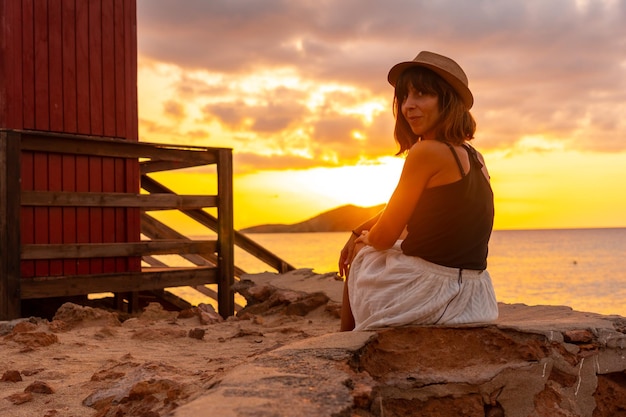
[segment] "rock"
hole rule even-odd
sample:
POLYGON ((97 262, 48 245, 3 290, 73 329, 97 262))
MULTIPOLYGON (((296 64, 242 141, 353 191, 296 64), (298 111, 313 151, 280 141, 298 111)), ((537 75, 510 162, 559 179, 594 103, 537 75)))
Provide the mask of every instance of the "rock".
POLYGON ((0 381, 5 382, 18 382, 22 381, 22 378, 20 372, 16 370, 6 370, 0 379, 0 381))
MULTIPOLYGON (((413 326, 369 332, 336 333, 309 339, 274 350, 232 371, 205 396, 179 408, 175 417, 193 417, 202 410, 203 414, 231 417, 257 413, 261 415, 290 416, 304 415, 315 417, 334 415, 375 416, 406 416, 413 415, 440 417, 455 415, 489 417, 553 417, 613 417, 622 414, 626 404, 626 363, 621 350, 609 355, 606 345, 595 338, 589 342, 599 346, 590 355, 574 354, 562 347, 565 342, 556 342, 529 322, 524 330, 519 328, 520 323, 501 320, 494 324, 455 327, 413 326), (603 364, 611 362, 610 371, 603 364)), ((609 330, 610 320, 594 317, 595 324, 609 330)), ((554 332, 566 333, 569 329, 559 329, 558 321, 553 323, 554 332)))
POLYGON ((123 372, 114 371, 110 370, 106 369, 108 370, 102 370, 97 372, 93 374, 90 380, 95 382, 99 381, 112 380, 116 380, 121 378, 127 375, 123 372))
POLYGON ((128 366, 129 372, 120 376, 119 372, 114 372, 110 369, 101 371, 96 379, 102 381, 110 381, 108 385, 93 392, 83 400, 83 405, 93 408, 98 411, 97 416, 158 416, 167 415, 178 406, 178 402, 185 398, 188 394, 183 385, 171 379, 160 376, 165 373, 169 374, 178 372, 178 370, 163 364, 146 364, 140 367, 130 364, 114 364, 116 368, 128 366))
POLYGON ((324 293, 318 292, 313 294, 307 295, 296 301, 289 304, 285 309, 285 314, 290 315, 304 316, 319 307, 328 304, 329 299, 324 293))
POLYGON ((189 331, 188 335, 191 339, 192 338, 199 340, 201 340, 203 339, 205 334, 205 330, 200 328, 195 328, 190 330, 189 331))
POLYGON ((32 401, 33 397, 31 392, 23 392, 21 393, 16 393, 6 397, 6 399, 15 405, 18 405, 23 404, 27 402, 32 401))
POLYGON ((271 295, 268 300, 270 307, 281 305, 288 305, 299 301, 304 298, 307 294, 303 292, 298 292, 290 290, 280 289, 275 289, 271 295))
POLYGON ((27 392, 43 394, 53 394, 55 391, 50 385, 45 382, 41 381, 35 381, 26 387, 24 391, 27 392))
POLYGON ((568 330, 563 333, 564 339, 566 342, 573 343, 590 343, 593 339, 593 334, 588 330, 568 330))
POLYGON ((82 306, 68 302, 61 305, 53 318, 53 322, 56 321, 64 322, 55 324, 57 328, 67 330, 79 327, 106 326, 120 326, 121 324, 116 313, 112 313, 104 310, 86 306, 82 306))
POLYGON ((13 328, 12 333, 23 333, 32 332, 38 329, 38 325, 32 322, 28 321, 22 321, 17 323, 16 323, 14 327, 13 328))
POLYGON ((234 285, 233 289, 242 295, 247 301, 245 308, 238 312, 237 317, 247 319, 260 315, 281 314, 303 316, 320 307, 325 307, 324 310, 334 317, 339 317, 341 297, 343 286, 343 280, 337 280, 336 273, 322 274, 315 274, 309 269, 301 269, 282 274, 275 274, 267 273, 244 276, 239 282, 234 285), (325 291, 320 291, 321 287, 325 291))
POLYGON ((623 415, 626 409, 626 357, 619 341, 625 338, 622 318, 577 312, 565 307, 510 305, 500 304, 500 320, 494 323, 458 326, 411 326, 366 332, 334 333, 304 340, 263 354, 229 372, 202 397, 178 408, 174 416, 218 415, 225 417, 240 417, 255 415, 324 417, 329 415, 362 416, 412 416, 441 417, 455 415, 485 417, 614 417, 623 415))
POLYGON ((5 339, 13 341, 23 345, 27 348, 32 349, 39 347, 45 347, 59 342, 58 338, 55 334, 51 333, 43 332, 37 331, 39 332, 23 332, 13 333, 5 337, 5 339))
POLYGON ((248 288, 246 300, 253 305, 256 302, 261 302, 266 300, 273 294, 276 289, 268 285, 263 285, 259 286, 253 286, 248 288))
POLYGON ((174 311, 169 311, 165 310, 161 304, 154 302, 150 302, 144 309, 142 313, 139 318, 143 321, 173 320, 177 317, 179 313, 174 311))
POLYGON ((208 325, 218 323, 225 320, 217 313, 212 305, 208 304, 200 303, 197 308, 198 316, 202 325, 208 325))

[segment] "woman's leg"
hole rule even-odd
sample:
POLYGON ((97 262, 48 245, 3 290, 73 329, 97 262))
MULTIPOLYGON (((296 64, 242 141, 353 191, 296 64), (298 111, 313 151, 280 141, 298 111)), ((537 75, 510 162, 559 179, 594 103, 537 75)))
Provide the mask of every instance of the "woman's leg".
POLYGON ((349 298, 348 287, 347 282, 349 278, 347 274, 344 282, 343 293, 341 311, 341 318, 340 331, 350 331, 354 329, 355 323, 350 304, 349 298))
POLYGON ((357 254, 366 246, 363 244, 359 243, 355 245, 353 255, 349 266, 346 271, 346 276, 344 282, 342 302, 341 311, 341 318, 340 331, 349 331, 353 330, 355 326, 355 322, 353 314, 351 308, 349 297, 348 284, 349 277, 351 273, 352 263, 357 254))

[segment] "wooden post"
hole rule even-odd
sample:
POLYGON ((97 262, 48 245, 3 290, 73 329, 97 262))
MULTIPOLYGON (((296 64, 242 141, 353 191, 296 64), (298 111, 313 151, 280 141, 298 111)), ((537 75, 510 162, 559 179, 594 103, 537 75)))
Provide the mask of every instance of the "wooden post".
POLYGON ((21 313, 20 280, 20 260, 21 256, 20 229, 20 196, 21 192, 20 185, 20 135, 14 132, 6 131, 0 131, 0 320, 14 319, 20 317, 21 313))
POLYGON ((233 175, 232 156, 232 149, 221 149, 218 151, 217 168, 218 210, 218 239, 217 243, 218 265, 218 311, 221 316, 225 318, 234 314, 234 292, 232 288, 234 281, 234 230, 233 207, 233 190, 232 179, 233 175))

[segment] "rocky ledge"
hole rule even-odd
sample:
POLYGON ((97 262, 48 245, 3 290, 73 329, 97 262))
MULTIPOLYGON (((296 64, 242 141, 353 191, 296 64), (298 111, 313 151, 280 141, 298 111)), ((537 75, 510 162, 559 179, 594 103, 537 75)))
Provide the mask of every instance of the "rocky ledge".
MULTIPOLYGON (((390 417, 394 416, 541 417, 626 417, 626 318, 574 311, 563 306, 535 306, 500 304, 500 319, 496 323, 467 326, 415 326, 368 332, 332 333, 303 340, 260 355, 226 374, 201 397, 177 409, 175 417, 218 416, 224 417, 273 416, 365 416, 390 417)), ((297 272, 283 275, 263 274, 252 276, 238 289, 248 300, 249 306, 239 315, 290 314, 306 314, 307 309, 322 307, 335 315, 341 294, 341 283, 325 277, 297 272)))

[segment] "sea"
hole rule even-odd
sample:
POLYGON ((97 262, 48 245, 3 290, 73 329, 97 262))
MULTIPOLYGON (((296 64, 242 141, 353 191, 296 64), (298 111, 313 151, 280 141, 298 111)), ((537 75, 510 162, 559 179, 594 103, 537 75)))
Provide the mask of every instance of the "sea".
MULTIPOLYGON (((610 315, 614 314, 626 317, 626 228, 607 228, 603 229, 516 230, 497 230, 493 232, 489 248, 488 266, 498 301, 509 303, 522 303, 528 305, 565 305, 579 311, 592 312, 610 315)), ((297 268, 306 268, 318 273, 336 272, 340 250, 349 236, 349 232, 335 233, 301 233, 249 234, 246 235, 297 268)), ((235 263, 249 274, 273 270, 242 251, 235 250, 235 263)))

